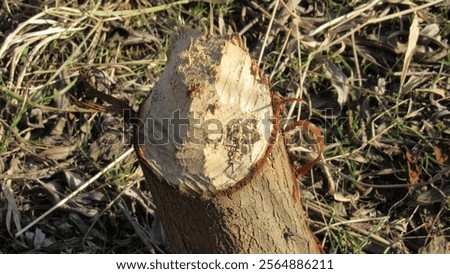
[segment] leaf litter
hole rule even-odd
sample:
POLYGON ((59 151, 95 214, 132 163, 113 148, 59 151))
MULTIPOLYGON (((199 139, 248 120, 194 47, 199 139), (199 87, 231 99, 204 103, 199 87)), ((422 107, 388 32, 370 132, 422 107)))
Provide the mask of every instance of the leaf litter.
MULTIPOLYGON (((364 4, 353 2, 344 7, 337 2, 293 1, 261 4, 256 2, 219 4, 214 9, 200 1, 179 5, 156 2, 156 7, 145 1, 93 5, 85 1, 46 1, 46 8, 28 6, 24 1, 8 2, 0 17, 0 179, 3 188, 0 194, 1 243, 0 250, 4 253, 38 252, 43 253, 161 253, 169 251, 151 196, 143 181, 142 172, 133 156, 114 162, 130 148, 129 133, 120 116, 74 105, 69 96, 81 90, 80 68, 99 72, 112 96, 129 102, 135 110, 148 94, 159 76, 166 61, 165 49, 168 36, 176 26, 187 25, 220 32, 229 27, 246 37, 249 49, 261 59, 261 66, 271 78, 274 92, 284 97, 302 99, 301 103, 288 103, 285 116, 286 121, 308 120, 316 125, 324 136, 325 146, 321 160, 313 171, 304 175, 300 183, 313 230, 327 253, 448 253, 449 233, 449 175, 450 95, 447 13, 444 1, 420 2, 375 0, 364 4), (16 237, 16 233, 45 214, 50 214, 16 237), (199 10, 204 16, 193 16, 199 10)), ((289 148, 292 161, 298 168, 317 156, 308 141, 301 138, 289 148)))

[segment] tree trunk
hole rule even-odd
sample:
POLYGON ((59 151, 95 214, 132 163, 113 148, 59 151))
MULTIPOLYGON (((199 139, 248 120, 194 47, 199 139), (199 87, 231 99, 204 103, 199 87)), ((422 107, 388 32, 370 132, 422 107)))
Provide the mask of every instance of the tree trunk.
POLYGON ((152 93, 140 108, 139 124, 135 132, 135 145, 139 160, 153 196, 172 250, 177 253, 317 253, 321 251, 307 225, 307 218, 303 210, 297 183, 291 167, 278 124, 279 118, 273 109, 268 80, 263 77, 258 67, 251 59, 243 41, 237 36, 211 36, 189 30, 172 37, 166 66, 160 80, 152 93))

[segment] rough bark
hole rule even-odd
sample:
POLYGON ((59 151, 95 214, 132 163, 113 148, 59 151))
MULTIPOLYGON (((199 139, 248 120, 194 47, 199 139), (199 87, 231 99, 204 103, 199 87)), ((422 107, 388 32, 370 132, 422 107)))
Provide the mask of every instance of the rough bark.
POLYGON ((211 36, 192 31, 185 31, 172 39, 167 63, 164 71, 152 94, 140 108, 140 126, 136 128, 135 139, 137 152, 173 252, 180 253, 316 253, 320 252, 313 235, 309 230, 306 217, 301 204, 297 182, 290 165, 283 138, 279 133, 268 83, 252 60, 241 39, 236 36, 211 36))

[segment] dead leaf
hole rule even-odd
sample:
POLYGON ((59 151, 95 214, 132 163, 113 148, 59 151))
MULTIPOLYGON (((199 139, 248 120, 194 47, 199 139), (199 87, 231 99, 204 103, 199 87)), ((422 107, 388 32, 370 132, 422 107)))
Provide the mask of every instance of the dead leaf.
POLYGON ((108 202, 108 197, 103 193, 99 191, 97 191, 93 190, 95 191, 90 191, 86 193, 82 193, 75 198, 75 201, 81 204, 87 205, 91 205, 94 202, 108 202))
POLYGON ((5 184, 2 184, 2 190, 6 199, 8 203, 6 217, 6 226, 7 230, 10 235, 14 235, 11 231, 11 221, 12 219, 14 223, 17 230, 19 231, 22 229, 20 221, 20 214, 13 192, 11 188, 5 184))
POLYGON ((84 179, 80 174, 67 170, 64 170, 63 173, 68 186, 73 192, 75 190, 86 181, 84 179))
POLYGON ((424 254, 450 254, 450 243, 447 239, 446 236, 442 235, 442 236, 433 237, 426 247, 422 248, 419 252, 419 253, 424 254))
POLYGON ((341 107, 347 102, 349 90, 348 85, 348 80, 347 76, 343 73, 341 69, 333 63, 327 60, 324 65, 326 73, 326 76, 331 79, 332 86, 334 87, 338 94, 338 98, 337 100, 341 107))
POLYGON ((416 90, 419 92, 427 92, 435 94, 441 97, 445 97, 446 95, 447 90, 442 89, 442 88, 435 87, 431 87, 429 88, 417 88, 416 90))
POLYGON ((396 219, 391 222, 390 225, 391 226, 395 229, 403 233, 405 233, 409 230, 406 228, 408 228, 410 221, 409 219, 405 218, 398 218, 400 219, 396 219))
POLYGON ((41 152, 39 156, 52 160, 63 160, 67 158, 76 148, 76 144, 71 146, 62 146, 52 147, 48 149, 41 152))
POLYGON ((415 204, 422 205, 430 205, 438 203, 441 203, 446 200, 450 199, 450 185, 446 185, 442 190, 438 190, 437 188, 432 188, 428 190, 417 195, 415 199, 415 204))
POLYGON ((405 153, 405 157, 407 161, 407 163, 408 181, 410 185, 417 184, 420 180, 420 178, 422 170, 422 159, 420 156, 418 151, 414 148, 410 150, 406 148, 405 153))
POLYGON ((156 212, 156 205, 154 205, 151 198, 150 198, 142 192, 142 190, 134 186, 130 187, 129 187, 124 190, 124 194, 132 198, 137 200, 142 207, 145 208, 148 213, 148 214, 153 216, 156 212))
POLYGON ((405 93, 412 91, 419 86, 424 83, 430 81, 429 76, 424 75, 418 76, 413 75, 411 76, 410 76, 407 82, 402 85, 402 91, 405 93))
POLYGON ((74 213, 70 212, 72 213, 69 213, 69 221, 83 234, 89 233, 91 235, 98 238, 103 241, 107 241, 106 237, 95 228, 91 228, 78 214, 74 213))
POLYGON ((402 71, 401 75, 400 84, 401 89, 403 89, 403 86, 405 82, 407 73, 409 69, 410 63, 414 54, 417 43, 419 37, 420 31, 417 14, 413 14, 413 20, 410 27, 408 40, 407 47, 404 59, 402 71))
POLYGON ((440 165, 444 165, 446 166, 450 165, 450 141, 446 140, 447 141, 442 140, 444 141, 440 141, 436 142, 433 146, 433 148, 435 155, 436 159, 440 165))
MULTIPOLYGON (((22 229, 20 221, 20 212, 17 205, 16 201, 14 197, 14 193, 11 187, 11 180, 7 180, 1 183, 3 193, 8 203, 7 207, 6 220, 6 227, 9 234, 13 235, 11 231, 11 220, 13 221, 17 230, 19 231, 22 229)), ((10 168, 6 172, 7 175, 11 175, 17 173, 20 169, 19 165, 21 161, 21 157, 14 157, 10 162, 10 168)))
POLYGON ((46 238, 46 235, 41 229, 37 228, 36 227, 34 235, 33 244, 34 248, 38 249, 41 248, 46 238))
POLYGON ((339 193, 335 193, 333 196, 333 197, 335 201, 344 202, 349 202, 353 204, 354 203, 359 200, 359 192, 356 192, 352 195, 344 195, 339 193))
POLYGON ((43 120, 42 115, 43 114, 41 109, 37 108, 32 108, 27 114, 27 125, 32 128, 44 128, 43 120))
POLYGON ((425 26, 420 32, 420 34, 425 35, 432 37, 436 37, 439 33, 440 32, 439 25, 434 23, 433 23, 425 26))
POLYGON ((160 44, 160 40, 156 37, 144 31, 136 30, 130 27, 127 27, 119 23, 111 22, 111 28, 108 39, 110 43, 111 42, 119 41, 122 46, 129 46, 138 44, 155 43, 160 44))
POLYGON ((124 140, 128 137, 124 134, 120 134, 120 132, 117 128, 117 130, 110 130, 102 133, 89 147, 88 156, 95 161, 105 160, 109 161, 117 157, 123 149, 126 143, 124 140))
POLYGON ((63 131, 66 125, 67 119, 68 118, 62 117, 58 117, 52 130, 50 134, 54 140, 55 137, 60 137, 63 133, 63 131))

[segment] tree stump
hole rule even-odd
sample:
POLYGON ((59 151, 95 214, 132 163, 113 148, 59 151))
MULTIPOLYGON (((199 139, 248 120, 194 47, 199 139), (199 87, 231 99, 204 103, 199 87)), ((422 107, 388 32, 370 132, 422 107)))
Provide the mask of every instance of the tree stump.
POLYGON ((279 133, 279 118, 274 110, 268 81, 251 58, 240 37, 236 35, 220 36, 205 35, 197 31, 185 30, 171 38, 167 64, 161 77, 148 99, 141 105, 138 124, 135 130, 135 147, 148 184, 153 196, 172 251, 178 253, 319 253, 320 249, 307 224, 307 218, 302 207, 297 182, 289 161, 283 138, 279 133))

